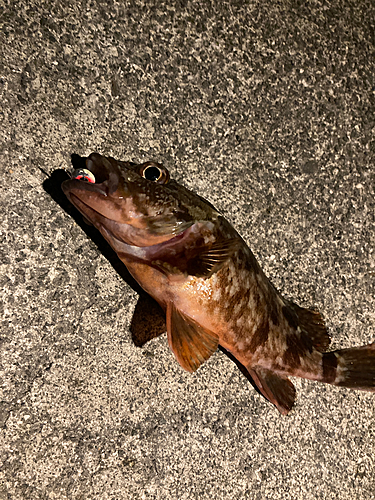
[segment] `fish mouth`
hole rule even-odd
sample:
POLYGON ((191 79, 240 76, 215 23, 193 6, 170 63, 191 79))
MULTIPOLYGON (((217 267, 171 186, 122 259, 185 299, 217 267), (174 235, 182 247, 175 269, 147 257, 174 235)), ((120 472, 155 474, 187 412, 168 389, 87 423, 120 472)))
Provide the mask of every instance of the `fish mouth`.
MULTIPOLYGON (((118 188, 122 178, 121 173, 120 166, 125 167, 130 166, 132 163, 124 162, 118 162, 111 158, 104 157, 97 153, 93 153, 85 159, 77 156, 79 160, 75 159, 74 163, 80 163, 80 168, 75 168, 71 174, 71 179, 66 181, 61 185, 64 192, 69 199, 72 193, 78 193, 83 191, 96 193, 105 197, 114 193, 118 188)), ((123 188, 124 183, 121 183, 123 188)))
POLYGON ((98 211, 94 209, 89 205, 83 201, 80 197, 75 194, 75 192, 71 192, 69 196, 69 198, 72 203, 89 221, 94 223, 95 222, 100 218, 109 220, 98 211))
POLYGON ((97 153, 92 153, 89 157, 85 158, 78 155, 72 155, 72 162, 74 169, 70 174, 71 178, 63 182, 61 187, 64 193, 72 204, 78 208, 81 212, 89 221, 95 225, 95 219, 101 216, 110 220, 116 220, 119 222, 124 222, 119 201, 127 197, 129 193, 129 189, 123 173, 133 165, 131 162, 121 162, 109 157, 104 157, 97 153))
POLYGON ((115 203, 116 197, 115 193, 120 186, 126 196, 127 188, 125 182, 121 174, 121 169, 131 165, 131 163, 119 162, 111 158, 104 157, 97 153, 92 153, 89 157, 85 158, 78 155, 72 155, 72 162, 74 170, 70 174, 71 178, 63 182, 61 187, 64 193, 72 204, 79 210, 87 221, 98 227, 98 225, 113 225, 115 219, 119 218, 119 210, 115 203))

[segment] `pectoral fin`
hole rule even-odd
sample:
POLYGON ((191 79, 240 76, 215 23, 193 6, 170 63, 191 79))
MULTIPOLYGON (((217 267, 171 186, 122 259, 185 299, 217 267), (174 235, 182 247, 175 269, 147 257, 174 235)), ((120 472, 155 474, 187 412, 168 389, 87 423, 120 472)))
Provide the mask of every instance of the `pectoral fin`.
POLYGON ((263 396, 276 406, 281 414, 286 415, 290 412, 295 401, 296 393, 294 385, 288 378, 280 376, 269 370, 258 367, 253 369, 248 369, 249 372, 255 383, 263 396))
POLYGON ((194 320, 183 313, 175 307, 173 303, 169 303, 167 309, 167 330, 169 346, 180 364, 184 369, 190 372, 194 372, 217 350, 218 344, 218 337, 212 332, 204 328, 194 320))
POLYGON ((238 249, 241 245, 241 240, 238 238, 234 238, 214 243, 209 249, 204 249, 195 257, 189 260, 187 266, 187 270, 188 274, 206 278, 212 276, 212 274, 218 271, 223 265, 238 249))

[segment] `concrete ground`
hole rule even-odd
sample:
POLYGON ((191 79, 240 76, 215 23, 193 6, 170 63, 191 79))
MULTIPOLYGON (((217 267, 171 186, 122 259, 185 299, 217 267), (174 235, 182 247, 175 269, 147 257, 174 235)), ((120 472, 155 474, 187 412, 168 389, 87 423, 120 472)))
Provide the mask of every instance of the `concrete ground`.
POLYGON ((314 500, 318 499, 367 500, 375 498, 375 395, 295 379, 298 401, 290 415, 284 418, 256 392, 229 359, 219 352, 193 375, 183 372, 169 350, 165 334, 140 348, 132 343, 129 327, 138 295, 118 274, 102 251, 59 202, 59 184, 48 191, 42 186, 55 169, 70 169, 70 154, 96 151, 124 160, 143 161, 150 158, 165 163, 174 177, 214 203, 243 235, 277 288, 301 305, 320 308, 333 338, 332 348, 365 344, 374 340, 375 300, 375 5, 373 0, 189 1, 68 1, 3 0, 0 9, 1 291, 0 499, 60 500, 195 499, 314 500))

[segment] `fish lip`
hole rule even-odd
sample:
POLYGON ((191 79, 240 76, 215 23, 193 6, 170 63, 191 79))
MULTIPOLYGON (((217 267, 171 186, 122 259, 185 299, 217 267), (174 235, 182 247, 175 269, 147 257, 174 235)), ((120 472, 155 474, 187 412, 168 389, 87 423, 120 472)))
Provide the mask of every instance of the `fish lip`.
POLYGON ((91 183, 80 180, 74 179, 70 179, 63 182, 61 186, 64 193, 70 200, 73 192, 77 198, 80 199, 76 193, 81 191, 88 192, 93 192, 101 195, 108 198, 109 192, 109 188, 106 181, 99 184, 95 183, 91 183))
MULTIPOLYGON (((104 185, 108 189, 107 194, 111 194, 115 192, 119 185, 121 177, 121 172, 119 162, 109 157, 104 157, 97 153, 93 153, 86 159, 86 168, 97 178, 101 180, 97 183, 95 181, 95 185, 104 185)), ((122 167, 126 167, 126 164, 122 163, 122 167)))

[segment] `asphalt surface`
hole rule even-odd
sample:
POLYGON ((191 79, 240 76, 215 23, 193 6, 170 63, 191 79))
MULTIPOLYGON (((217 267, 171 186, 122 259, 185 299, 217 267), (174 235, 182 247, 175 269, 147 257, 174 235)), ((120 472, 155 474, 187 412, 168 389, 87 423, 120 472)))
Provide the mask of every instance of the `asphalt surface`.
POLYGON ((142 499, 367 500, 375 498, 375 395, 295 379, 299 399, 287 418, 257 394, 230 360, 219 352, 193 375, 183 372, 170 352, 164 335, 139 348, 132 342, 129 327, 138 295, 117 273, 107 254, 61 198, 58 169, 70 169, 70 154, 86 155, 93 151, 130 161, 158 160, 166 165, 177 180, 211 201, 239 229, 277 288, 301 305, 320 309, 332 334, 332 348, 366 344, 374 340, 375 298, 375 5, 373 0, 208 2, 92 1, 1 1, 0 12, 0 168, 1 172, 0 265, 1 298, 0 499, 109 500, 142 499))

